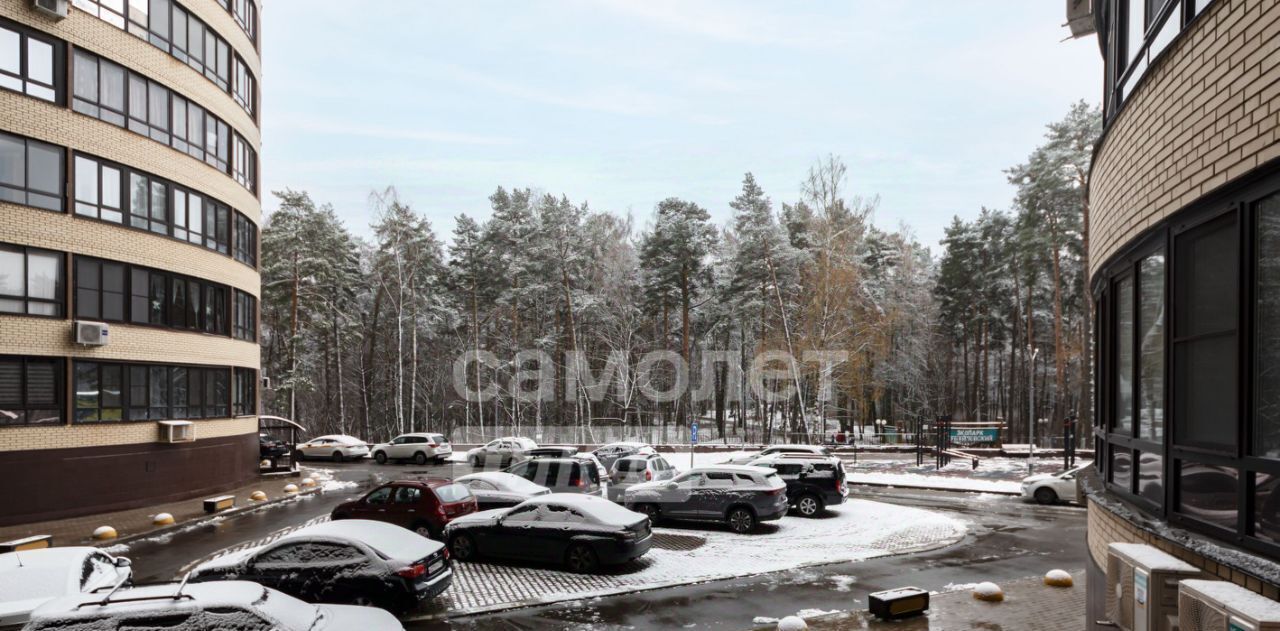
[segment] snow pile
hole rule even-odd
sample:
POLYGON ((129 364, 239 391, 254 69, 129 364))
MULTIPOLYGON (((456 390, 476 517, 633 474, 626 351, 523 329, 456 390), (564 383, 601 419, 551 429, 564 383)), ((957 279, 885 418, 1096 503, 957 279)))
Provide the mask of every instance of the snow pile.
POLYGON ((331 492, 352 489, 358 487, 359 483, 352 481, 327 480, 320 486, 321 492, 331 492))
POLYGON ((845 480, 852 484, 870 484, 914 488, 936 488, 952 490, 1008 494, 1021 494, 1020 481, 989 480, 937 475, 929 475, 910 473, 848 472, 845 480))
POLYGON ((804 631, 808 629, 808 625, 803 618, 796 616, 787 616, 779 621, 777 625, 777 631, 804 631))
POLYGON ((843 575, 837 575, 829 577, 829 579, 834 585, 835 592, 850 592, 857 579, 855 576, 843 575))

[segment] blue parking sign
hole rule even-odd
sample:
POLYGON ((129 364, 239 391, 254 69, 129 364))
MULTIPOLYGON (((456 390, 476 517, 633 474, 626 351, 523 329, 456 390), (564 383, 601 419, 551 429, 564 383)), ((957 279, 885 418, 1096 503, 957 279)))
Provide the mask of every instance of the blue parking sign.
POLYGON ((691 424, 691 432, 690 437, 691 444, 698 444, 698 425, 696 421, 691 424))

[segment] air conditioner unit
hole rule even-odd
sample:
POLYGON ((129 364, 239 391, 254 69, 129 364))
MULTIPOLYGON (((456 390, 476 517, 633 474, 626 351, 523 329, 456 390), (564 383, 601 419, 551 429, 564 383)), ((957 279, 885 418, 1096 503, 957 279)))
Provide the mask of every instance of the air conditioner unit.
POLYGON ((1178 627, 1178 584, 1181 580, 1201 576, 1200 570, 1149 545, 1126 543, 1112 543, 1109 547, 1107 570, 1107 614, 1110 621, 1126 631, 1172 631, 1178 627))
POLYGON ((271 390, 271 381, 270 377, 265 377, 265 376, 261 378, 261 385, 263 390, 271 390))
POLYGON ((159 421, 159 442, 164 443, 178 443, 193 442, 196 440, 195 429, 195 425, 190 421, 159 421))
POLYGON ((75 321, 76 343, 81 345, 94 346, 104 346, 108 344, 109 328, 107 324, 97 322, 75 321))
POLYGON ((1280 631, 1280 603, 1267 598, 1240 586, 1226 581, 1198 580, 1184 580, 1179 586, 1179 631, 1280 631))
POLYGON ((1096 32, 1092 0, 1067 0, 1067 25, 1070 29, 1072 38, 1078 38, 1090 35, 1096 32))
POLYGON ((68 13, 68 0, 31 0, 32 7, 37 11, 55 19, 63 19, 67 17, 68 13))

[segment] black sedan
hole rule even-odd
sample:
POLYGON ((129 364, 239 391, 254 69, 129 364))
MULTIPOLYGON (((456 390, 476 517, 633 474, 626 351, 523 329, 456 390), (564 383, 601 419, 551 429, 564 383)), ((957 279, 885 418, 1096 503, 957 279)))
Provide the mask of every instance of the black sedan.
POLYGON ((574 572, 589 573, 603 566, 622 564, 642 556, 650 549, 652 536, 648 517, 628 510, 600 497, 576 494, 550 494, 532 498, 512 508, 490 510, 460 517, 449 524, 444 533, 454 557, 463 561, 471 561, 481 557, 562 564, 574 572))
POLYGON ((414 609, 422 600, 434 597, 449 587, 453 578, 448 551, 439 543, 395 525, 374 521, 353 519, 319 524, 296 530, 267 545, 231 553, 201 564, 192 571, 189 580, 196 582, 220 580, 249 580, 308 602, 376 606, 398 614, 414 609))

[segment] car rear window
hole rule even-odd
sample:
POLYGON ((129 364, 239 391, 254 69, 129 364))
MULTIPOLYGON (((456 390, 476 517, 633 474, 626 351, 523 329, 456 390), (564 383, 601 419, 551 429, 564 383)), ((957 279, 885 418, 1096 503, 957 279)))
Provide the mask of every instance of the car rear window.
POLYGON ((623 459, 618 462, 618 470, 622 472, 641 471, 646 468, 646 464, 643 460, 627 459, 623 459))
POLYGON ((428 437, 438 443, 445 443, 449 442, 446 437, 440 434, 433 434, 428 437))
POLYGON ((450 503, 464 501, 472 496, 470 491, 465 485, 455 483, 434 488, 436 494, 443 503, 450 503))

